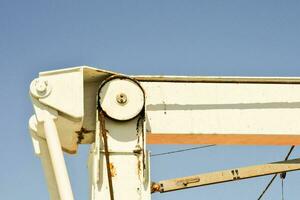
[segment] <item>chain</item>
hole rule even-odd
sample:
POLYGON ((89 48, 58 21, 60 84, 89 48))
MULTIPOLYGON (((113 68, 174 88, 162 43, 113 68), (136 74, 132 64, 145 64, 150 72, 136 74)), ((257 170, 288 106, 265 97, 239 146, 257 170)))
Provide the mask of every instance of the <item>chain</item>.
POLYGON ((99 112, 98 110, 98 114, 100 125, 100 134, 102 135, 104 146, 104 152, 106 160, 106 164, 108 179, 110 195, 110 199, 113 200, 114 200, 114 194, 112 180, 112 174, 110 164, 109 154, 108 147, 107 135, 107 131, 105 127, 105 116, 103 111, 101 109, 99 112))

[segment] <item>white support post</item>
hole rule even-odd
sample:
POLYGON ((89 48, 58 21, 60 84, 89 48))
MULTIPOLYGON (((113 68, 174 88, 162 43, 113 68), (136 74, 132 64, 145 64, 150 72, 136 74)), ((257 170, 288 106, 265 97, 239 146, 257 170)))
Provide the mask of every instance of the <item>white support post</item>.
POLYGON ((146 135, 145 137, 144 100, 144 94, 138 83, 131 79, 126 77, 113 77, 104 81, 99 90, 99 102, 101 111, 97 112, 96 119, 95 142, 91 148, 89 162, 91 196, 91 200, 98 200, 102 199, 113 200, 151 200, 151 195, 150 190, 151 184, 149 176, 149 172, 148 157, 145 149, 146 135))
POLYGON ((54 172, 57 184, 60 197, 63 200, 72 200, 74 199, 71 187, 64 158, 62 150, 57 131, 56 126, 53 119, 51 117, 47 117, 44 122, 44 127, 45 135, 47 142, 54 172))
MULTIPOLYGON (((95 140, 93 144, 91 144, 90 149, 88 160, 89 183, 89 199, 92 200, 96 200, 97 198, 97 191, 101 190, 100 189, 99 181, 100 179, 100 173, 102 169, 102 166, 100 169, 100 140, 101 140, 100 136, 97 131, 97 134, 95 134, 95 140)), ((96 123, 96 130, 100 130, 99 123, 96 123)))
POLYGON ((34 114, 30 119, 29 124, 29 129, 31 136, 34 148, 35 153, 40 159, 43 167, 46 180, 48 188, 49 194, 51 200, 61 200, 60 196, 59 195, 58 189, 54 172, 51 160, 47 143, 45 139, 41 137, 38 136, 37 124, 36 117, 34 114))
MULTIPOLYGON (((145 142, 142 134, 142 123, 138 124, 141 118, 136 118, 130 121, 124 122, 118 122, 108 118, 105 118, 106 128, 108 132, 108 141, 110 161, 109 165, 112 173, 111 177, 114 191, 114 199, 117 200, 150 200, 151 196, 150 192, 151 182, 149 175, 150 171, 148 161, 148 157, 142 145, 145 142), (139 132, 136 131, 138 125, 139 132)), ((110 194, 104 147, 101 135, 100 130, 96 130, 96 141, 92 146, 90 152, 89 164, 90 182, 90 200, 96 200, 105 199, 110 200, 110 194)))

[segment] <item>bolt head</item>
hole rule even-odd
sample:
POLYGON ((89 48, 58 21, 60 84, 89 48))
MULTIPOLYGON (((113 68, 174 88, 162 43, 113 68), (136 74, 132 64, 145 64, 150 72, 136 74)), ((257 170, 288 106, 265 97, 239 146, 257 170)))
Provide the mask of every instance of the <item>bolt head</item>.
POLYGON ((127 95, 123 93, 121 93, 116 96, 116 101, 121 105, 125 105, 127 102, 127 95))
POLYGON ((116 76, 107 80, 100 85, 98 96, 99 100, 99 104, 101 108, 106 114, 108 116, 113 119, 121 121, 126 121, 132 119, 138 115, 142 111, 144 107, 145 98, 144 97, 144 93, 139 83, 132 79, 127 77, 120 76, 116 76))
POLYGON ((47 88, 48 84, 47 81, 43 80, 37 79, 35 85, 35 86, 37 93, 42 94, 46 93, 47 92, 47 88))
POLYGON ((32 95, 37 98, 42 98, 46 97, 50 94, 52 89, 51 86, 46 79, 42 78, 37 78, 33 80, 30 85, 30 91, 31 95, 32 95))

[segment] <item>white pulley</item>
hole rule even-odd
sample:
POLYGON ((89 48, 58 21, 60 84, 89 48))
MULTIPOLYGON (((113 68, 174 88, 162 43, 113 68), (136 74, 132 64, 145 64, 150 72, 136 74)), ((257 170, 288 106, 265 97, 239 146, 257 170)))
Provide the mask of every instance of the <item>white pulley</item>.
POLYGON ((100 87, 99 91, 98 96, 99 105, 104 112, 111 118, 123 121, 132 119, 138 115, 143 109, 145 103, 145 99, 143 90, 137 81, 127 77, 119 76, 115 76, 110 78, 103 83, 100 87))

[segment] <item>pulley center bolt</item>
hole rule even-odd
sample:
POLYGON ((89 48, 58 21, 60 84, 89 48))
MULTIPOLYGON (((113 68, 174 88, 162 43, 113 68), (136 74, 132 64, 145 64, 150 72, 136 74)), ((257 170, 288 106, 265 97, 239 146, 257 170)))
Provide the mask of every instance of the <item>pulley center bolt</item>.
POLYGON ((39 94, 43 94, 46 93, 47 89, 47 87, 48 83, 44 80, 40 80, 38 79, 35 84, 36 90, 39 94))
POLYGON ((122 93, 121 93, 116 96, 116 100, 119 104, 124 105, 127 103, 127 98, 126 94, 122 93))

